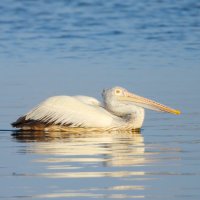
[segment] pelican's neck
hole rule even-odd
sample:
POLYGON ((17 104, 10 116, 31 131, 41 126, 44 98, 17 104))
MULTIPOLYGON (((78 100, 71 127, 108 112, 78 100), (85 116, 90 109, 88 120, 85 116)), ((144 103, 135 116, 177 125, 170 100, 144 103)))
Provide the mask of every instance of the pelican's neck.
POLYGON ((132 127, 133 129, 137 128, 141 128, 144 120, 145 114, 144 108, 136 106, 131 106, 130 109, 123 113, 120 109, 120 107, 114 107, 114 110, 112 106, 107 106, 109 105, 104 104, 104 108, 114 116, 119 119, 117 120, 116 121, 117 125, 119 121, 120 118, 120 120, 125 126, 132 127))
POLYGON ((126 115, 123 117, 130 126, 133 126, 133 128, 141 128, 144 120, 145 114, 145 112, 143 108, 138 108, 136 111, 132 112, 131 113, 126 115))
POLYGON ((145 113, 143 108, 128 102, 122 102, 112 98, 108 98, 107 95, 105 98, 104 96, 104 100, 103 104, 105 109, 118 119, 117 121, 116 119, 117 123, 120 118, 120 121, 125 125, 127 125, 133 128, 139 128, 142 126, 144 119, 145 113))

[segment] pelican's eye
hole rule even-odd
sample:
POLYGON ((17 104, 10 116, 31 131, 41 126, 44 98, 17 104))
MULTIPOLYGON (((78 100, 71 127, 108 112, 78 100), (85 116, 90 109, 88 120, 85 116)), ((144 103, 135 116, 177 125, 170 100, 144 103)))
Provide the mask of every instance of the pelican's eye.
POLYGON ((120 89, 116 89, 115 92, 116 95, 120 95, 122 92, 120 89))

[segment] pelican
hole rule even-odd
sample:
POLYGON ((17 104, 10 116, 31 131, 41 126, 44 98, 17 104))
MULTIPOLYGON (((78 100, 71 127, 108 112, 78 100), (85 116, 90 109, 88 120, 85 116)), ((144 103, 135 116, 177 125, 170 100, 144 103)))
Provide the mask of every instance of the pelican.
POLYGON ((181 113, 180 111, 171 108, 152 100, 142 97, 130 92, 122 87, 114 87, 110 89, 104 89, 102 93, 103 103, 101 103, 96 99, 92 97, 84 96, 54 96, 47 99, 31 110, 26 114, 19 118, 14 122, 12 124, 13 127, 19 128, 22 130, 57 131, 65 131, 80 128, 78 129, 107 130, 127 130, 140 129, 143 123, 145 115, 144 109, 150 109, 156 111, 171 113, 177 115, 181 113))

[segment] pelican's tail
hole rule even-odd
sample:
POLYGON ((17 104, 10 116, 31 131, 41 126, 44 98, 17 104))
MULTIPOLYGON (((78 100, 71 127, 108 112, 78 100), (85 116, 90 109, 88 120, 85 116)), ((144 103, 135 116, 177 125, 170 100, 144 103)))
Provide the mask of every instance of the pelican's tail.
POLYGON ((64 131, 68 130, 71 124, 68 124, 64 126, 59 125, 49 124, 42 122, 41 122, 38 120, 26 119, 26 116, 21 116, 23 117, 19 117, 15 122, 11 123, 12 127, 19 128, 20 130, 31 131, 64 131))
POLYGON ((23 130, 44 130, 45 126, 45 125, 37 121, 33 120, 28 120, 24 119, 27 117, 25 116, 21 116, 23 117, 18 118, 15 122, 11 123, 12 127, 19 128, 23 130))
POLYGON ((11 123, 12 127, 20 128, 23 124, 24 125, 25 122, 26 124, 25 116, 21 116, 23 117, 19 117, 15 122, 11 123))

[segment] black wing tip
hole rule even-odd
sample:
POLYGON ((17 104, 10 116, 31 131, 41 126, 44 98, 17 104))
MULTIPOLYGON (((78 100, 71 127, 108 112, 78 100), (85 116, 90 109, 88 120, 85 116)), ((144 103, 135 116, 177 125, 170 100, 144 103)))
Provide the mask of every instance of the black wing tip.
POLYGON ((15 128, 20 127, 20 125, 22 125, 26 122, 25 117, 26 116, 21 116, 23 117, 19 117, 16 121, 11 123, 12 128, 13 127, 17 127, 15 128))

